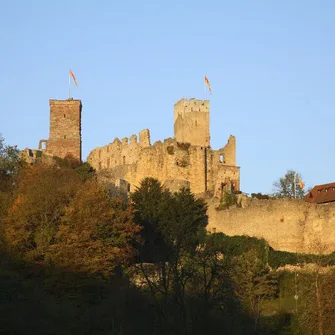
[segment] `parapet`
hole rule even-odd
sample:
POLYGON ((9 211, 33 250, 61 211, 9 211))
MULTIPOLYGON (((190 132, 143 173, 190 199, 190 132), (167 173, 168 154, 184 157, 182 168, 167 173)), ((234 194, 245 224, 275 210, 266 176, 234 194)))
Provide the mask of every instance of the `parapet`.
POLYGON ((175 123, 178 117, 178 116, 185 117, 187 113, 197 112, 201 112, 205 113, 209 115, 210 109, 210 101, 208 100, 196 100, 195 98, 187 99, 184 98, 180 100, 174 105, 174 121, 175 123))
POLYGON ((49 100, 49 104, 50 106, 57 105, 80 105, 81 108, 82 106, 81 100, 75 100, 71 98, 70 99, 64 100, 59 100, 51 99, 49 100))
POLYGON ((130 144, 137 144, 137 135, 132 135, 130 138, 130 144))
POLYGON ((147 147, 151 145, 150 142, 150 133, 149 129, 145 129, 141 131, 140 130, 139 137, 139 142, 141 147, 147 147))
POLYGON ((195 108, 195 109, 199 108, 202 110, 200 111, 205 111, 209 112, 210 101, 208 100, 198 100, 194 98, 186 99, 184 98, 180 100, 173 106, 178 107, 184 107, 195 108))
POLYGON ((117 136, 112 143, 115 144, 121 144, 121 142, 117 136))

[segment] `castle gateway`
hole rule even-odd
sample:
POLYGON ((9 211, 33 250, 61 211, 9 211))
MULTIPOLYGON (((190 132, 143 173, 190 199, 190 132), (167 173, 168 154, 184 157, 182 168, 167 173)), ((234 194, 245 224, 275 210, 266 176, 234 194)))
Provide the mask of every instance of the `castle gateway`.
POLYGON ((135 187, 139 185, 142 179, 146 177, 152 177, 161 181, 163 185, 173 191, 177 190, 181 187, 189 187, 194 194, 209 194, 219 197, 223 190, 236 192, 240 190, 240 169, 236 164, 236 141, 234 136, 230 136, 226 145, 218 150, 212 150, 210 146, 210 102, 192 99, 182 99, 174 105, 174 139, 170 138, 163 141, 158 141, 151 145, 150 140, 150 133, 148 129, 142 130, 139 134, 139 141, 136 135, 132 135, 129 139, 124 137, 121 141, 117 138, 111 143, 105 146, 96 148, 90 152, 87 160, 97 171, 100 177, 110 182, 118 183, 122 180, 128 183, 128 190, 133 191, 135 187))

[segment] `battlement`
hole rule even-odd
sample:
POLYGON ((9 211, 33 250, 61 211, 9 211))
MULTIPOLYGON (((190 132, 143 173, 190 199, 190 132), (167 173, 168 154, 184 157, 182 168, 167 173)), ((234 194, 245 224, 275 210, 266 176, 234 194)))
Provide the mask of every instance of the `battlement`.
POLYGON ((192 112, 200 112, 209 113, 210 104, 209 100, 198 100, 194 98, 186 99, 184 98, 180 100, 174 105, 175 113, 175 122, 178 115, 180 115, 184 116, 184 114, 192 112))
POLYGON ((141 131, 140 130, 139 137, 139 142, 141 147, 146 147, 151 146, 150 139, 150 133, 149 129, 145 129, 141 131))
POLYGON ((121 141, 117 138, 115 138, 113 142, 110 145, 114 146, 113 145, 113 144, 117 145, 122 144, 122 146, 134 145, 139 144, 141 148, 142 147, 146 147, 151 146, 150 141, 150 133, 149 129, 145 129, 139 132, 139 142, 136 140, 138 139, 136 134, 131 135, 130 138, 126 137, 122 138, 122 141, 121 141))
POLYGON ((186 99, 187 98, 182 98, 182 99, 177 102, 176 102, 174 106, 183 106, 188 107, 186 106, 195 107, 202 107, 209 108, 210 102, 209 100, 198 100, 194 98, 186 99))
POLYGON ((75 100, 71 98, 67 100, 59 100, 51 99, 49 100, 49 104, 50 106, 59 105, 79 105, 81 108, 82 106, 81 100, 75 100))

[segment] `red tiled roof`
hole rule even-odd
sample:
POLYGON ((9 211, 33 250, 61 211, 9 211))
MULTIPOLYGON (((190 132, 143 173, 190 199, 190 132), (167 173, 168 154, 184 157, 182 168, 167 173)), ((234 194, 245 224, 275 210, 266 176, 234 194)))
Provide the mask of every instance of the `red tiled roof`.
POLYGON ((305 201, 312 203, 316 203, 318 204, 323 203, 334 202, 335 200, 335 182, 333 183, 326 184, 320 185, 316 185, 305 197, 305 201))

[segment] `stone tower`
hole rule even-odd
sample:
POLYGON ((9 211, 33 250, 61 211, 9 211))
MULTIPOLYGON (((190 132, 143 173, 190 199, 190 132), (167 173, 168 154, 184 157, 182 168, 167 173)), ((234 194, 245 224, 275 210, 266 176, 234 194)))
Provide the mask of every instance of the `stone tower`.
POLYGON ((73 100, 72 98, 67 100, 49 100, 50 108, 50 132, 48 141, 46 141, 46 153, 55 156, 63 158, 67 156, 71 156, 81 162, 81 115, 82 107, 81 100, 73 100))
POLYGON ((209 115, 210 109, 210 105, 208 100, 203 101, 192 98, 193 99, 182 99, 174 105, 174 137, 177 142, 185 143, 189 143, 194 146, 209 147, 210 143, 209 115))

